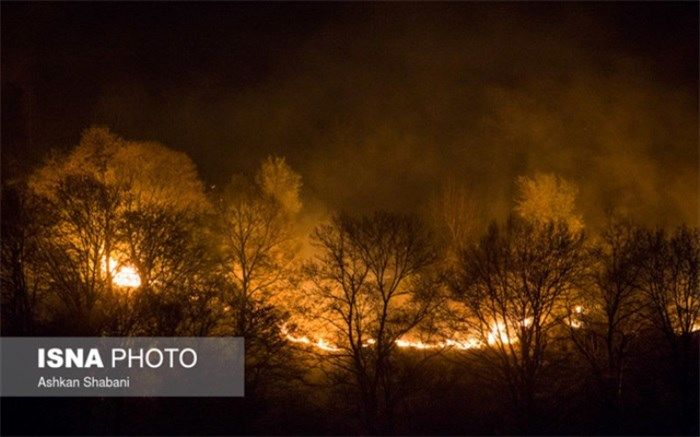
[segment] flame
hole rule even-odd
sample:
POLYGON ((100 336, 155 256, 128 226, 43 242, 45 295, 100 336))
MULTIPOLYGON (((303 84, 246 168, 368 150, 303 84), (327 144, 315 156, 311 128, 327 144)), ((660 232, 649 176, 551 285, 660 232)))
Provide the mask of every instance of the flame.
POLYGON ((478 349, 483 347, 483 343, 479 340, 474 338, 470 338, 465 341, 462 341, 450 339, 446 340, 445 343, 448 346, 452 346, 456 348, 461 350, 478 349))
POLYGON ((473 337, 466 340, 447 339, 447 340, 435 343, 425 343, 421 341, 413 341, 401 339, 396 340, 396 345, 401 348, 412 348, 421 350, 424 349, 438 349, 453 348, 461 350, 477 349, 483 347, 483 343, 473 337))
POLYGON ((434 344, 424 343, 421 341, 412 341, 399 339, 395 342, 398 347, 403 348, 427 349, 431 349, 439 347, 439 344, 434 344))
POLYGON ((579 318, 583 313, 585 308, 581 305, 576 305, 573 310, 574 311, 574 315, 568 318, 568 322, 571 328, 577 329, 582 327, 583 325, 583 321, 579 318))
MULTIPOLYGON (((409 348, 422 350, 431 349, 453 348, 461 350, 465 350, 477 348, 481 348, 483 345, 480 341, 474 338, 463 340, 447 339, 447 340, 434 343, 429 343, 413 340, 409 340, 401 338, 395 341, 396 346, 400 348, 409 348)), ((289 342, 308 345, 326 351, 333 352, 337 352, 341 350, 339 347, 330 343, 321 337, 317 340, 313 340, 306 336, 296 336, 290 333, 285 324, 280 327, 282 334, 289 342)), ((370 338, 362 343, 362 347, 370 347, 376 343, 375 339, 370 338)))
MULTIPOLYGON (((499 342, 502 344, 509 344, 513 342, 508 336, 506 327, 504 322, 498 321, 491 325, 491 329, 488 334, 487 341, 489 345, 493 345, 499 342)), ((521 322, 524 326, 525 321, 521 322)))
POLYGON ((282 325, 281 330, 282 333, 289 342, 310 345, 322 350, 330 352, 336 352, 341 350, 336 346, 331 344, 322 338, 317 339, 319 340, 314 341, 310 339, 306 336, 295 336, 290 333, 286 327, 286 325, 282 325))
POLYGON ((141 286, 141 280, 139 275, 134 267, 127 265, 125 265, 118 268, 114 274, 112 278, 113 283, 118 286, 122 287, 131 288, 135 288, 141 286))
MULTIPOLYGON (((400 338, 395 341, 396 346, 403 349, 415 349, 420 350, 453 348, 459 350, 481 349, 488 345, 489 347, 499 343, 504 345, 517 343, 517 338, 509 338, 505 323, 501 321, 497 321, 490 325, 490 329, 487 335, 487 340, 486 344, 480 340, 474 337, 469 337, 465 339, 449 338, 442 341, 434 342, 424 342, 420 340, 414 340, 406 338, 400 338)), ((340 347, 329 342, 322 337, 314 340, 305 335, 299 336, 292 334, 284 323, 280 328, 283 336, 289 341, 293 343, 308 345, 315 348, 330 352, 337 352, 341 350, 340 347)), ((579 328, 583 326, 583 321, 573 318, 567 319, 572 328, 579 328)), ((520 326, 524 327, 528 327, 532 325, 535 320, 531 317, 527 317, 520 322, 520 326)), ((370 338, 362 342, 362 348, 370 347, 376 343, 375 339, 370 338)), ((577 314, 582 314, 584 310, 583 306, 577 305, 573 308, 573 312, 577 314)), ((693 326, 693 330, 700 330, 700 321, 693 326)))
POLYGON ((362 347, 364 348, 369 347, 375 344, 376 342, 377 341, 371 338, 369 339, 368 339, 362 343, 362 347))
POLYGON ((327 342, 322 338, 321 338, 315 342, 315 346, 323 350, 328 351, 335 352, 340 350, 339 348, 327 342))
MULTIPOLYGON (((109 266, 115 266, 111 268, 112 283, 117 286, 127 288, 136 288, 141 286, 141 279, 136 269, 131 265, 119 261, 112 257, 109 257, 109 266)), ((103 271, 107 272, 107 264, 106 259, 103 263, 103 271)))

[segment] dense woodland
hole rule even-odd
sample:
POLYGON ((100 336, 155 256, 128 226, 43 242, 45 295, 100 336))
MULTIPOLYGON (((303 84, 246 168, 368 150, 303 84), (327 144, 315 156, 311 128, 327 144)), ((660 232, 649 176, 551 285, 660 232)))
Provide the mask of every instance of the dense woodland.
POLYGON ((492 217, 485 227, 467 189, 457 182, 437 187, 434 202, 417 208, 418 213, 333 211, 309 229, 304 213, 301 176, 281 157, 268 157, 254 174, 234 174, 226 187, 204 185, 189 157, 160 144, 125 140, 104 128, 89 128, 78 145, 66 153, 54 153, 27 176, 5 182, 2 192, 2 335, 9 336, 244 336, 246 344, 246 397, 239 399, 3 399, 2 426, 6 433, 177 434, 504 434, 698 434, 698 363, 700 234, 696 227, 646 228, 623 210, 611 210, 606 225, 590 229, 576 208, 576 184, 554 174, 524 175, 515 182, 520 190, 509 217, 492 217))

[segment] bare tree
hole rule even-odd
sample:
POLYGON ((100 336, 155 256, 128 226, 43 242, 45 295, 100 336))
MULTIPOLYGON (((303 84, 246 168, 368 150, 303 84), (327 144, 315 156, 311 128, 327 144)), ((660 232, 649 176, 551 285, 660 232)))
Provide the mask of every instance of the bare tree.
POLYGON ((48 230, 41 243, 41 266, 50 278, 48 286, 63 304, 69 317, 76 323, 72 328, 84 333, 92 333, 97 329, 93 311, 98 300, 110 287, 110 279, 105 273, 106 246, 114 241, 113 228, 113 219, 116 215, 119 194, 113 189, 88 176, 69 176, 58 184, 54 197, 47 201, 53 217, 45 224, 48 230))
MULTIPOLYGON (((31 193, 46 203, 51 214, 46 219, 41 254, 44 271, 49 279, 49 288, 80 323, 74 328, 96 333, 103 329, 120 333, 130 332, 128 320, 135 317, 128 301, 141 297, 149 290, 171 290, 176 282, 180 289, 199 272, 203 260, 201 242, 195 244, 194 235, 198 219, 207 209, 207 201, 192 162, 184 155, 157 144, 125 141, 104 128, 90 128, 84 132, 79 144, 67 154, 53 156, 30 176, 28 184, 31 193), (119 284, 119 274, 126 269, 135 270, 131 276, 137 276, 126 289, 119 284), (92 319, 99 316, 105 324, 92 319)), ((169 326, 174 329, 179 314, 170 310, 181 307, 173 296, 172 303, 161 312, 172 312, 160 321, 170 319, 169 326)), ((169 295, 164 292, 157 294, 159 300, 169 295)))
POLYGON ((221 249, 223 266, 234 287, 234 293, 229 296, 229 305, 236 310, 235 332, 239 335, 245 335, 250 328, 248 313, 253 301, 269 301, 286 283, 285 273, 289 273, 289 268, 296 252, 292 236, 292 219, 299 207, 300 178, 279 158, 269 158, 263 164, 255 180, 248 180, 241 176, 234 177, 227 187, 218 203, 218 233, 222 238, 221 249), (279 178, 289 183, 280 185, 274 178, 279 178))
POLYGON ((623 391, 624 373, 628 358, 628 350, 645 325, 644 299, 640 289, 640 274, 645 253, 642 249, 639 230, 627 221, 612 218, 603 232, 599 244, 592 248, 590 279, 571 307, 569 329, 572 341, 592 371, 601 391, 603 412, 611 431, 617 430, 619 423, 623 391))
POLYGON ((671 352, 671 361, 675 366, 674 371, 681 398, 680 414, 684 417, 692 417, 697 411, 697 391, 692 382, 693 371, 697 376, 697 338, 693 332, 699 329, 700 319, 700 288, 698 278, 698 270, 700 263, 700 234, 699 230, 681 226, 670 237, 662 230, 646 231, 643 236, 642 250, 646 253, 640 275, 642 289, 646 297, 653 324, 666 340, 671 352))
POLYGON ((254 178, 234 176, 217 201, 217 215, 214 236, 218 241, 216 245, 220 254, 221 269, 229 285, 222 297, 228 311, 233 328, 227 332, 246 337, 246 393, 252 398, 279 380, 276 376, 292 377, 290 351, 279 330, 287 317, 282 296, 286 296, 294 273, 294 261, 298 248, 293 233, 294 219, 301 206, 299 196, 301 177, 290 168, 282 158, 268 157, 262 164, 254 178))
POLYGON ((42 221, 46 219, 45 205, 37 197, 32 195, 20 181, 3 186, 2 194, 1 221, 2 237, 0 241, 2 246, 0 269, 0 289, 2 316, 2 331, 4 335, 28 335, 35 334, 42 315, 42 304, 46 287, 46 276, 40 267, 40 242, 46 228, 42 221))
POLYGON ((687 339, 696 327, 700 316, 700 292, 698 288, 698 266, 700 262, 700 236, 697 230, 681 226, 669 239, 663 230, 647 231, 644 237, 644 250, 647 255, 642 272, 642 285, 650 304, 655 323, 658 328, 672 345, 679 339, 687 339))
POLYGON ((453 180, 449 181, 440 187, 436 194, 427 205, 425 212, 428 222, 435 231, 436 238, 444 249, 445 255, 445 261, 451 264, 458 262, 459 254, 470 242, 478 237, 481 216, 473 196, 464 185, 459 184, 453 180))
POLYGON ((211 330, 216 324, 214 319, 223 315, 222 311, 217 311, 215 305, 224 306, 219 298, 221 291, 220 272, 202 234, 202 219, 193 212, 152 207, 147 210, 129 211, 122 215, 119 228, 120 249, 138 273, 140 285, 135 290, 123 289, 117 291, 114 301, 119 303, 118 312, 113 319, 117 324, 112 328, 123 335, 134 334, 147 335, 157 333, 161 335, 189 334, 211 330), (198 324, 192 318, 201 318, 198 324))
POLYGON ((356 218, 346 214, 335 216, 330 223, 316 229, 313 238, 320 253, 317 259, 309 268, 310 277, 313 282, 310 293, 315 306, 314 316, 322 321, 323 328, 338 345, 336 350, 327 356, 336 372, 336 381, 350 385, 358 395, 363 419, 368 432, 390 432, 393 428, 393 416, 401 384, 397 379, 397 341, 429 318, 439 303, 439 287, 431 269, 438 258, 432 240, 419 221, 411 217, 386 213, 356 218))
POLYGON ((456 298, 466 307, 462 319, 472 335, 476 336, 486 348, 478 356, 491 374, 496 374, 498 382, 505 384, 515 411, 520 414, 521 425, 527 428, 529 421, 535 417, 537 399, 541 389, 538 385, 552 337, 568 313, 567 303, 585 272, 584 234, 572 232, 565 224, 538 224, 511 217, 503 229, 493 223, 484 239, 463 252, 462 261, 452 285, 456 298))

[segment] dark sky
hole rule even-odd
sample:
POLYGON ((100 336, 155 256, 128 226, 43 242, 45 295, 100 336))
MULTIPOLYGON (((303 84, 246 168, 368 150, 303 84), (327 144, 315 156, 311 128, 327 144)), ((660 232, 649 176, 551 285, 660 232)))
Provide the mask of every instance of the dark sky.
POLYGON ((2 155, 4 175, 33 166, 50 148, 67 149, 77 142, 81 130, 92 124, 106 125, 127 139, 160 141, 191 156, 206 181, 220 184, 233 172, 248 171, 269 153, 284 155, 304 177, 306 202, 337 208, 415 209, 447 179, 466 185, 489 215, 500 215, 512 205, 514 177, 539 171, 559 173, 581 185, 581 208, 588 223, 600 221, 603 209, 616 204, 636 214, 642 221, 662 223, 698 222, 698 3, 387 3, 383 4, 297 3, 93 3, 2 3, 2 155))

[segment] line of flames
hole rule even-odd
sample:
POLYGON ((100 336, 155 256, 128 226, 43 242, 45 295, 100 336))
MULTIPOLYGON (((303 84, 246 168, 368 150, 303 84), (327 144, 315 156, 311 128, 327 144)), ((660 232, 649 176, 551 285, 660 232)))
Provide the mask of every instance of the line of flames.
MULTIPOLYGON (((409 348, 423 350, 452 348, 460 350, 478 349, 484 347, 484 343, 476 338, 470 338, 462 340, 450 339, 433 343, 401 338, 395 341, 396 346, 400 348, 409 348)), ((128 288, 135 288, 141 286, 141 280, 136 269, 131 265, 119 261, 113 257, 109 257, 109 264, 113 283, 118 286, 128 288)), ((297 336, 290 333, 285 324, 281 328, 282 334, 287 340, 293 343, 308 345, 327 352, 338 352, 342 349, 321 337, 317 339, 312 339, 305 335, 297 336)), ((513 343, 506 333, 505 324, 499 322, 493 324, 487 338, 487 344, 492 345, 499 341, 503 344, 513 343)), ((374 339, 369 339, 362 343, 362 347, 369 347, 376 343, 374 339)), ((103 271, 108 271, 107 258, 103 262, 103 271)), ((527 319, 522 322, 525 326, 532 321, 527 319)), ((580 312, 578 306, 576 311, 580 312)))
MULTIPOLYGON (((396 346, 400 348, 407 348, 420 350, 449 349, 463 350, 480 349, 488 345, 493 345, 497 343, 506 344, 514 343, 518 340, 509 338, 506 332, 505 325, 501 322, 491 324, 491 328, 488 334, 486 343, 476 338, 458 339, 448 339, 436 342, 425 342, 418 340, 411 340, 402 338, 395 340, 396 346)), ((286 325, 282 325, 281 330, 282 334, 289 342, 306 345, 328 352, 338 352, 343 349, 321 337, 317 339, 312 339, 305 335, 298 336, 289 332, 286 325)), ((369 339, 362 343, 362 347, 369 347, 377 342, 373 339, 369 339)), ((575 328, 580 327, 580 323, 572 323, 571 326, 575 328)), ((528 322, 526 319, 523 323, 527 326, 528 322)))
MULTIPOLYGON (((410 340, 402 338, 395 340, 396 346, 400 348, 409 348, 421 350, 440 349, 446 349, 448 348, 460 350, 481 349, 487 345, 491 346, 498 343, 505 345, 517 342, 515 338, 511 339, 508 335, 505 323, 499 321, 491 324, 487 337, 486 343, 476 338, 468 338, 463 340, 453 339, 448 339, 436 342, 425 342, 418 340, 410 340)), ((342 350, 341 348, 320 337, 314 340, 305 335, 297 336, 289 332, 286 325, 282 325, 281 330, 282 334, 289 342, 306 345, 328 352, 338 352, 342 350)), ((581 327, 582 323, 579 319, 570 317, 568 321, 572 328, 577 329, 581 327)), ((582 305, 577 305, 573 308, 573 312, 578 315, 582 314, 584 310, 582 305)), ((369 339, 362 343, 362 347, 369 347, 377 342, 373 339, 369 339)), ((526 327, 533 323, 532 318, 526 318, 520 323, 526 327)))
MULTIPOLYGON (((481 349, 486 345, 493 345, 499 342, 503 344, 515 343, 516 339, 510 339, 502 321, 492 324, 485 343, 477 338, 470 338, 463 340, 451 339, 435 342, 425 342, 418 340, 411 340, 402 338, 395 341, 396 346, 400 348, 409 348, 422 350, 453 348, 459 350, 481 349)), ((141 286, 141 279, 136 269, 132 266, 110 257, 112 280, 115 285, 127 288, 135 288, 141 286)), ((321 337, 314 340, 305 335, 297 336, 290 333, 285 324, 281 328, 282 334, 289 342, 307 345, 328 352, 338 352, 342 349, 321 337)), ((569 323, 571 327, 576 329, 582 327, 582 322, 575 318, 570 318, 569 323)), ((376 343, 374 339, 367 339, 361 347, 369 347, 376 343)), ((583 306, 577 304, 574 308, 574 313, 580 315, 583 311, 583 306)), ((700 321, 693 324, 691 331, 700 331, 700 321)), ((521 322, 525 327, 532 323, 532 319, 528 318, 521 322)), ((103 262, 103 271, 107 270, 106 258, 103 262)))
MULTIPOLYGON (((484 342, 475 338, 469 338, 461 340, 455 339, 448 339, 433 343, 401 338, 395 341, 396 346, 400 348, 409 348, 421 350, 453 348, 460 350, 478 349, 484 347, 484 342)), ((141 280, 136 269, 131 265, 120 262, 113 257, 109 257, 109 262, 113 283, 118 286, 128 288, 135 288, 141 286, 141 280)), ((342 349, 323 338, 312 339, 307 336, 297 336, 290 333, 284 324, 281 328, 282 334, 287 340, 293 343, 308 345, 329 352, 337 352, 342 349)), ((492 345, 499 341, 503 344, 515 342, 507 336, 505 325, 501 321, 493 324, 487 338, 487 344, 492 345)), ((361 347, 370 347, 375 343, 375 339, 367 339, 361 347)), ((103 262, 103 271, 108 271, 107 258, 103 262)), ((533 320, 527 319, 522 322, 525 326, 533 320)), ((576 307, 576 312, 581 313, 580 307, 576 307)))
MULTIPOLYGON (((471 339, 464 341, 449 339, 435 343, 431 343, 402 339, 398 339, 394 342, 398 348, 410 348, 422 350, 452 348, 463 350, 473 349, 483 347, 483 343, 476 339, 471 339)), ((343 349, 329 342, 323 338, 311 339, 307 336, 296 336, 288 332, 285 325, 281 327, 282 333, 287 340, 293 343, 304 344, 328 352, 338 352, 343 349)), ((373 339, 369 339, 362 343, 362 347, 369 347, 377 342, 373 339)))

